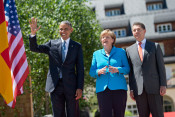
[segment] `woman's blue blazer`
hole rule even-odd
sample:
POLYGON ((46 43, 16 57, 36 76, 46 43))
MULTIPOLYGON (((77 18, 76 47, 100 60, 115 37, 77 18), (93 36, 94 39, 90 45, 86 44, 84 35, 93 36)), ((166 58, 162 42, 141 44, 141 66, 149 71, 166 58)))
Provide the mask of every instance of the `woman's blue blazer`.
POLYGON ((93 55, 90 71, 90 76, 94 78, 98 78, 96 80, 96 93, 104 91, 107 87, 111 90, 118 90, 122 89, 123 90, 127 90, 127 85, 126 80, 124 76, 124 75, 128 74, 130 70, 128 62, 126 55, 126 53, 124 49, 120 48, 113 47, 111 51, 109 56, 106 55, 104 49, 101 49, 94 52, 93 55), (105 74, 100 74, 102 75, 98 76, 98 70, 99 70, 106 66, 110 66, 117 67, 119 71, 119 73, 110 73, 107 68, 107 70, 105 74))

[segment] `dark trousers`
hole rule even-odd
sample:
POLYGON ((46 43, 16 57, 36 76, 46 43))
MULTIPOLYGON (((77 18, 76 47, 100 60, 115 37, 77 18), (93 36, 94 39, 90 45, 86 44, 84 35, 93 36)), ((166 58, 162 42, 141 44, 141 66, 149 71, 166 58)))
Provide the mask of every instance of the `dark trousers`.
POLYGON ((53 114, 54 117, 79 117, 79 104, 77 100, 75 100, 75 94, 73 95, 68 94, 64 92, 64 88, 63 83, 64 82, 60 81, 55 89, 51 94, 51 99, 53 114), (65 105, 66 107, 66 112, 65 109, 65 105))
POLYGON ((139 114, 140 117, 149 117, 151 112, 152 116, 153 117, 164 117, 163 112, 163 97, 161 95, 157 94, 147 94, 145 90, 146 89, 143 89, 143 93, 140 95, 135 97, 136 101, 139 114))
POLYGON ((111 90, 107 88, 105 91, 97 93, 97 96, 99 105, 100 113, 100 117, 124 117, 126 105, 127 95, 127 91, 125 90, 111 90))

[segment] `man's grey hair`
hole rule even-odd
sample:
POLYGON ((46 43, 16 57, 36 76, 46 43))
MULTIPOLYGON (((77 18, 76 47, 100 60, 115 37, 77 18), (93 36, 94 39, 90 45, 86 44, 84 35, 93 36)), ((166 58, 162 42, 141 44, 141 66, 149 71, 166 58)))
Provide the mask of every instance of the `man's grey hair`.
POLYGON ((63 21, 59 24, 66 24, 70 26, 71 28, 72 26, 72 24, 68 21, 63 21))

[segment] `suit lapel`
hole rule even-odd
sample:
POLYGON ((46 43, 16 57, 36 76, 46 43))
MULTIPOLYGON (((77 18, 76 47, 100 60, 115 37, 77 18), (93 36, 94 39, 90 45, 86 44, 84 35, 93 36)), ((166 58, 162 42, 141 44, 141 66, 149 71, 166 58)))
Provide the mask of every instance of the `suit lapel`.
POLYGON ((58 39, 57 48, 59 56, 59 58, 60 60, 58 61, 62 61, 62 44, 61 39, 58 39))
POLYGON ((133 47, 133 52, 136 57, 137 61, 138 60, 140 61, 138 62, 142 64, 139 54, 138 50, 138 46, 136 42, 133 47))
POLYGON ((149 41, 146 41, 145 47, 144 54, 143 62, 146 61, 147 57, 149 54, 151 49, 151 45, 150 45, 149 41))
POLYGON ((106 55, 104 48, 101 50, 101 52, 105 57, 106 55))

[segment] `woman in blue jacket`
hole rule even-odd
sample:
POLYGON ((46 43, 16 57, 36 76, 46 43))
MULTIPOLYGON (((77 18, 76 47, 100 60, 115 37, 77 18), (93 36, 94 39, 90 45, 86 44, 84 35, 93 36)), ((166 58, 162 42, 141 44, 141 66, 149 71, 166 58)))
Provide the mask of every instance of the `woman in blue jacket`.
POLYGON ((90 71, 90 76, 94 78, 96 78, 96 91, 99 105, 100 113, 100 117, 124 117, 125 110, 126 106, 127 96, 127 84, 124 75, 128 74, 130 69, 129 66, 126 55, 125 50, 120 48, 117 48, 113 45, 115 45, 116 37, 114 33, 108 29, 107 29, 103 31, 102 32, 100 36, 100 40, 103 46, 103 49, 98 50, 93 53, 93 56, 90 71))

